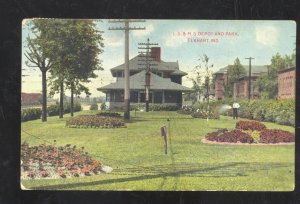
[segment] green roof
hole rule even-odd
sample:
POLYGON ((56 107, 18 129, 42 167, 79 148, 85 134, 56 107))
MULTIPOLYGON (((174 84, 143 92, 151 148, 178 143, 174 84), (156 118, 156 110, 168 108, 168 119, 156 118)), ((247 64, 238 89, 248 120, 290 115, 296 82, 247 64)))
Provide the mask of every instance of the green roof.
MULTIPOLYGON (((150 85, 150 89, 153 90, 161 90, 186 91, 190 91, 193 90, 178 83, 172 82, 170 78, 163 78, 157 75, 150 72, 151 76, 150 85)), ((145 76, 146 72, 147 71, 143 70, 142 71, 134 75, 130 76, 130 89, 133 90, 144 90, 145 88, 145 76)), ((96 89, 99 91, 116 90, 120 90, 124 89, 124 85, 125 83, 124 78, 117 78, 119 79, 115 82, 99 88, 96 89)))
MULTIPOLYGON (((151 61, 151 64, 156 64, 153 66, 153 70, 158 71, 168 71, 172 73, 175 72, 174 75, 187 75, 187 73, 179 70, 179 66, 178 62, 168 62, 162 61, 164 60, 158 61, 154 60, 154 58, 149 57, 151 61)), ((137 56, 129 60, 129 70, 138 70, 140 71, 143 66, 144 65, 139 65, 145 62, 139 60, 143 60, 142 55, 137 55, 137 56)), ((111 72, 118 71, 122 71, 125 69, 125 65, 124 63, 115 67, 111 68, 111 72)))
MULTIPOLYGON (((253 74, 257 74, 265 72, 267 72, 267 66, 265 65, 251 65, 251 73, 253 74)), ((230 67, 228 66, 233 66, 231 65, 227 65, 226 67, 222 68, 213 74, 224 74, 227 70, 230 67)), ((249 71, 249 65, 241 65, 245 68, 247 74, 249 71)))

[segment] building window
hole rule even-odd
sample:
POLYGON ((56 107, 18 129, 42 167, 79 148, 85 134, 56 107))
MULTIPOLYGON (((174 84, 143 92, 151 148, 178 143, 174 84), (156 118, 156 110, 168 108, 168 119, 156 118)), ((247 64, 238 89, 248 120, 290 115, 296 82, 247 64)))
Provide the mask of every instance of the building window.
POLYGON ((177 92, 167 91, 165 93, 165 102, 168 103, 176 103, 177 101, 177 92))
POLYGON ((162 92, 154 92, 154 103, 162 103, 162 92))
POLYGON ((138 92, 136 91, 131 91, 130 94, 130 101, 134 103, 138 103, 138 92))

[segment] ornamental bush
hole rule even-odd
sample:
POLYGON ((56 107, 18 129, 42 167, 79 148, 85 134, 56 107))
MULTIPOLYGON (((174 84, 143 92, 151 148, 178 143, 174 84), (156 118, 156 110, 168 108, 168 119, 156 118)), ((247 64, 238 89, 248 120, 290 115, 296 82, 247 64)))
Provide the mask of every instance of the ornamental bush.
POLYGON ((95 103, 90 106, 90 110, 98 110, 98 105, 99 104, 95 103))
POLYGON ((51 105, 47 107, 47 111, 49 116, 54 116, 59 115, 59 105, 57 104, 53 105, 51 105))
POLYGON ((26 109, 22 109, 21 112, 21 121, 23 122, 27 121, 34 120, 41 118, 42 110, 39 108, 30 108, 26 109))
POLYGON ((108 117, 93 115, 82 115, 69 119, 70 120, 66 121, 66 125, 67 127, 76 128, 107 128, 124 127, 125 125, 125 123, 120 119, 112 117, 108 117))

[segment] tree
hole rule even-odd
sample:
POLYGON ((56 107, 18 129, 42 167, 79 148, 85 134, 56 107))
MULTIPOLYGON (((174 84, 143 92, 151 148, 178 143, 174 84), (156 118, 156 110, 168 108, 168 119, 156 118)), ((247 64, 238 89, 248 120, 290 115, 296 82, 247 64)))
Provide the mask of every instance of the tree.
POLYGON ((276 98, 278 93, 278 71, 284 70, 285 69, 291 66, 295 66, 295 56, 294 52, 291 56, 288 55, 282 56, 278 53, 276 53, 276 54, 272 56, 270 65, 266 66, 268 67, 268 72, 260 75, 257 80, 256 79, 255 85, 261 93, 261 98, 276 98))
POLYGON ((192 89, 197 93, 197 98, 199 101, 201 94, 204 94, 205 98, 208 99, 207 97, 209 93, 209 90, 212 84, 212 71, 210 70, 213 66, 213 64, 210 64, 209 66, 209 57, 205 54, 198 59, 199 63, 200 64, 196 65, 189 75, 188 78, 188 79, 192 81, 193 85, 192 89))
POLYGON ((32 37, 28 36, 26 40, 27 44, 27 50, 24 54, 28 61, 26 61, 26 65, 29 67, 38 67, 42 73, 42 120, 43 122, 47 121, 47 83, 46 78, 47 72, 53 65, 53 59, 48 55, 49 51, 50 50, 47 50, 49 43, 49 41, 47 37, 47 29, 44 29, 48 26, 42 22, 33 19, 32 23, 32 27, 31 29, 34 35, 34 37, 32 37))
POLYGON ((95 23, 91 20, 67 20, 55 19, 53 23, 55 27, 50 34, 51 39, 54 39, 56 43, 51 44, 50 48, 52 55, 55 60, 55 65, 51 71, 51 81, 50 85, 52 94, 56 93, 60 93, 60 112, 59 117, 63 118, 63 98, 65 89, 70 89, 71 93, 71 114, 73 117, 73 102, 74 94, 78 95, 82 92, 84 92, 88 95, 90 94, 88 88, 83 85, 83 83, 88 83, 90 78, 94 78, 98 76, 93 71, 104 69, 101 66, 101 62, 97 56, 103 52, 102 36, 96 29, 95 23))
POLYGON ((225 86, 225 96, 230 98, 233 97, 233 89, 234 83, 238 81, 240 77, 246 74, 246 71, 243 65, 241 65, 239 58, 236 58, 234 61, 233 65, 229 65, 227 72, 227 78, 228 80, 226 85, 225 86))

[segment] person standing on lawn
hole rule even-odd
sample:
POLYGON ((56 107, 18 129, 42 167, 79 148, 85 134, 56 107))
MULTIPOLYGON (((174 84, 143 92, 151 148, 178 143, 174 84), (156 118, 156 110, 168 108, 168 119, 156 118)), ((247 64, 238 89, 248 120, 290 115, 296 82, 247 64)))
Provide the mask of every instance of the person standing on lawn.
POLYGON ((233 106, 233 119, 238 119, 238 109, 240 106, 238 102, 234 101, 232 108, 233 106))

